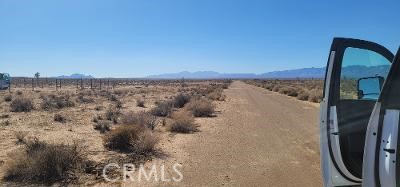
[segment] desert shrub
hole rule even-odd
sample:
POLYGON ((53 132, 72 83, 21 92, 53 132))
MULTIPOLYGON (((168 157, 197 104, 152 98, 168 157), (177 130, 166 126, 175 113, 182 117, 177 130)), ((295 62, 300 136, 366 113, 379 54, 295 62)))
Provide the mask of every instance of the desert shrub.
POLYGON ((105 147, 111 150, 115 150, 123 152, 132 152, 138 154, 145 154, 154 151, 155 146, 158 142, 158 138, 148 130, 142 127, 134 125, 124 125, 118 127, 105 136, 104 143, 105 147))
POLYGON ((16 144, 17 143, 24 143, 25 141, 25 137, 27 136, 28 132, 24 131, 17 131, 15 132, 14 133, 15 136, 17 140, 16 144))
POLYGON ((33 103, 32 99, 23 97, 18 97, 12 101, 10 105, 11 111, 12 112, 30 112, 33 108, 33 103))
POLYGON ((284 94, 290 96, 297 97, 298 94, 296 88, 295 88, 288 86, 284 86, 279 89, 279 93, 284 94))
POLYGON ((145 100, 143 98, 139 98, 137 99, 136 100, 136 106, 139 107, 145 107, 145 100))
POLYGON ((314 89, 310 91, 309 100, 309 101, 314 102, 316 103, 321 102, 322 98, 322 90, 314 89))
POLYGON ((19 95, 19 96, 23 94, 23 92, 21 91, 17 91, 16 94, 19 95))
POLYGON ((279 92, 280 88, 280 86, 279 85, 275 85, 272 89, 272 91, 277 92, 279 92))
POLYGON ((121 113, 120 109, 114 106, 110 106, 106 112, 105 117, 106 115, 106 119, 115 122, 113 123, 117 123, 118 121, 118 119, 121 114, 121 113))
POLYGON ((8 181, 25 182, 36 182, 51 183, 76 177, 76 173, 83 170, 86 160, 85 156, 81 152, 79 148, 76 144, 72 145, 58 144, 50 144, 36 140, 31 142, 27 142, 23 151, 14 157, 12 162, 7 167, 4 179, 8 181))
POLYGON ((12 100, 12 95, 7 95, 4 97, 4 101, 7 102, 11 102, 12 100))
POLYGON ((167 101, 158 102, 156 103, 156 107, 151 110, 151 113, 156 116, 163 117, 169 116, 171 114, 173 107, 173 102, 171 100, 167 100, 167 101))
POLYGON ((194 132, 198 131, 198 126, 199 125, 195 124, 194 119, 190 113, 186 112, 175 112, 172 117, 174 121, 169 127, 169 129, 171 132, 188 133, 194 132))
POLYGON ((100 120, 99 122, 98 120, 94 126, 94 129, 100 131, 100 133, 104 133, 111 130, 111 122, 106 120, 100 120))
POLYGON ((215 106, 213 105, 211 101, 205 98, 195 98, 197 99, 193 99, 188 105, 188 108, 192 113, 195 117, 211 117, 215 110, 215 106))
POLYGON ((65 95, 58 96, 51 94, 52 95, 44 96, 42 98, 41 108, 46 111, 54 109, 61 109, 67 107, 74 107, 75 105, 75 104, 72 100, 71 101, 69 96, 65 95))
POLYGON ((101 120, 105 120, 103 118, 103 116, 99 115, 97 116, 95 116, 92 121, 95 123, 96 123, 101 120))
POLYGON ((115 102, 118 101, 118 97, 116 95, 112 94, 110 94, 108 99, 111 101, 115 102))
POLYGON ((141 111, 142 112, 138 112, 134 113, 135 112, 130 112, 122 116, 121 122, 125 125, 138 125, 142 127, 146 127, 150 129, 154 130, 155 127, 157 123, 157 118, 149 112, 141 111))
POLYGON ((174 99, 173 101, 174 105, 174 107, 178 108, 182 108, 185 104, 189 102, 191 98, 189 95, 181 93, 179 93, 174 99))
POLYGON ((208 96, 205 96, 209 99, 219 101, 224 101, 225 99, 225 95, 223 95, 223 90, 219 88, 216 89, 212 92, 206 95, 208 96))
POLYGON ((62 116, 64 115, 59 114, 55 114, 54 117, 54 121, 60 122, 61 123, 65 123, 67 121, 66 117, 62 116))
POLYGON ((76 101, 80 103, 85 103, 85 104, 89 103, 93 103, 94 101, 94 99, 92 97, 85 95, 81 93, 80 93, 77 98, 76 101))
POLYGON ((309 92, 304 90, 301 90, 297 96, 297 99, 305 101, 308 101, 309 97, 309 92))

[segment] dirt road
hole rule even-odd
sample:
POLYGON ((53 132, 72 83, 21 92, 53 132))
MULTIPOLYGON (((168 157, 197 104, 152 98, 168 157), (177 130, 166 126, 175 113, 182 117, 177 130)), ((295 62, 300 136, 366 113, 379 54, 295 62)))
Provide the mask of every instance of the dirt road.
POLYGON ((220 113, 216 119, 201 119, 202 131, 194 136, 190 142, 186 142, 182 147, 188 158, 184 163, 183 173, 185 178, 180 185, 211 186, 223 185, 234 186, 296 186, 303 187, 322 186, 319 162, 318 133, 318 107, 313 104, 304 102, 240 82, 234 82, 226 92, 227 101, 219 104, 220 113))

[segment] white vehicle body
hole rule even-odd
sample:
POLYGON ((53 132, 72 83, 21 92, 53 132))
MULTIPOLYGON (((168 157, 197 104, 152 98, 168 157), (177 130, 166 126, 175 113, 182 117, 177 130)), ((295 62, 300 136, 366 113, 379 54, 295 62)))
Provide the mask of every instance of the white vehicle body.
POLYGON ((320 110, 320 137, 321 167, 323 174, 324 187, 342 186, 391 187, 400 186, 399 176, 400 166, 397 162, 398 152, 398 128, 400 113, 400 71, 399 52, 395 57, 389 50, 375 43, 360 40, 343 38, 334 38, 329 55, 325 79, 324 95, 320 110))

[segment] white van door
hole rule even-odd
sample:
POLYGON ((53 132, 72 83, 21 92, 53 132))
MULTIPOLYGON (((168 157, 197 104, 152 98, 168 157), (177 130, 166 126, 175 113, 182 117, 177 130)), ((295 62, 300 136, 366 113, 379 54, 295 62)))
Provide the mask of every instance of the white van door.
POLYGON ((365 137, 369 120, 373 109, 381 91, 381 87, 387 76, 394 56, 391 52, 384 47, 378 44, 362 40, 343 38, 334 38, 329 55, 325 80, 324 97, 321 103, 320 136, 321 164, 325 186, 342 186, 361 185, 365 137))
POLYGON ((380 186, 385 187, 393 187, 400 186, 400 166, 399 147, 400 145, 398 141, 399 135, 400 99, 400 48, 396 56, 388 76, 374 110, 369 123, 366 136, 366 140, 364 156, 363 186, 370 187, 376 187, 380 186))

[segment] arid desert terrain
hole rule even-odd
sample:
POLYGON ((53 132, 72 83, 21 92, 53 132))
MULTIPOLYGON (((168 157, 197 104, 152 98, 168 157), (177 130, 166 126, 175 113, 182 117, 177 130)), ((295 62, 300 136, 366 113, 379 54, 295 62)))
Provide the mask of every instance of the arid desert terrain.
MULTIPOLYGON (((28 86, 20 84, 9 91, 0 91, 0 149, 0 175, 2 184, 8 186, 42 186, 46 185, 61 186, 222 186, 322 186, 319 162, 318 107, 316 103, 320 98, 321 81, 310 80, 302 81, 260 81, 256 80, 240 81, 215 80, 189 81, 137 81, 127 84, 109 85, 82 88, 78 81, 74 83, 66 83, 60 88, 38 85, 33 90, 28 86), (178 182, 173 180, 166 182, 159 179, 147 181, 118 180, 110 182, 103 178, 103 169, 108 163, 142 165, 148 169, 155 165, 164 167, 163 178, 171 179, 179 175, 173 168, 177 163, 182 177, 178 182), (295 95, 265 86, 270 84, 285 85, 280 90, 304 89, 295 95)), ((121 178, 121 172, 115 168, 107 171, 109 178, 121 178)))

